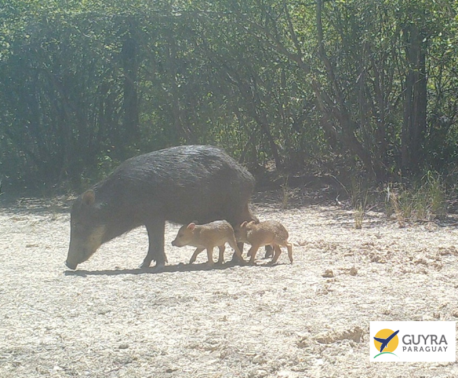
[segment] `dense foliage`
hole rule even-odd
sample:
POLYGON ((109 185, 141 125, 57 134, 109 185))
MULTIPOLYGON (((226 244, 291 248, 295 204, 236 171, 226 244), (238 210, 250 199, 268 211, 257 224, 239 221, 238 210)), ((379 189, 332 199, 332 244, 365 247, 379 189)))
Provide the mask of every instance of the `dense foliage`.
POLYGON ((211 2, 202 0, 116 1, 107 3, 95 0, 65 1, 9 0, 0 8, 0 179, 15 185, 38 186, 68 183, 75 187, 106 172, 123 159, 140 153, 178 144, 201 143, 220 145, 253 169, 272 161, 278 169, 293 172, 297 170, 362 170, 378 181, 419 173, 427 169, 446 171, 455 169, 458 152, 458 2, 450 0, 343 0, 307 2, 279 0, 227 1, 211 2))

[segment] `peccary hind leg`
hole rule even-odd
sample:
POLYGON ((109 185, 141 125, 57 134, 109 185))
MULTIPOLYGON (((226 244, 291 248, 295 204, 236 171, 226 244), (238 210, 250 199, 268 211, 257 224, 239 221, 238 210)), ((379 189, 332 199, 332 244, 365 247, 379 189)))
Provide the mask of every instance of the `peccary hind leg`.
POLYGON ((140 268, 148 268, 153 260, 156 261, 156 267, 160 269, 160 268, 164 266, 167 260, 164 250, 164 243, 165 221, 161 219, 152 220, 145 224, 148 233, 149 243, 149 248, 146 256, 140 268))

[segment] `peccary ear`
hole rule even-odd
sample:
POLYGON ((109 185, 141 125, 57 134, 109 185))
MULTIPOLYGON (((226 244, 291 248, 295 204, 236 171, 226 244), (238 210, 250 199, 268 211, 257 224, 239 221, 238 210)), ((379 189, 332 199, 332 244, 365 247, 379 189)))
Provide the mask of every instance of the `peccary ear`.
POLYGON ((195 230, 194 229, 196 225, 195 223, 190 223, 187 227, 187 229, 191 230, 195 230))
POLYGON ((90 189, 85 192, 84 192, 82 196, 82 200, 85 205, 90 206, 94 204, 95 202, 95 192, 91 189, 90 189))

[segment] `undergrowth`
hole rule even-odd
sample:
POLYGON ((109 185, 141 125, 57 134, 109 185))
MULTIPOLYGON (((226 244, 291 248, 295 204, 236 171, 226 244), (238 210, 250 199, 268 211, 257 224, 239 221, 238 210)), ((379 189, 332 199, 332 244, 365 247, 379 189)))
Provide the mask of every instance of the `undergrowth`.
POLYGON ((425 221, 431 221, 435 219, 441 219, 445 217, 447 213, 446 198, 446 187, 440 175, 434 172, 428 172, 416 183, 414 183, 408 187, 405 185, 387 185, 386 211, 388 218, 394 214, 400 226, 404 226, 406 222, 425 221))
MULTIPOLYGON (((385 186, 385 193, 384 210, 388 219, 394 216, 400 227, 404 227, 406 223, 428 221, 445 218, 447 214, 447 194, 445 182, 442 176, 435 172, 427 172, 424 176, 417 180, 405 184, 397 183, 391 183, 385 186)), ((362 228, 365 215, 368 210, 373 207, 379 207, 380 203, 380 191, 370 187, 364 180, 358 179, 352 179, 350 188, 344 187, 349 197, 353 211, 354 221, 354 225, 357 230, 362 228)))

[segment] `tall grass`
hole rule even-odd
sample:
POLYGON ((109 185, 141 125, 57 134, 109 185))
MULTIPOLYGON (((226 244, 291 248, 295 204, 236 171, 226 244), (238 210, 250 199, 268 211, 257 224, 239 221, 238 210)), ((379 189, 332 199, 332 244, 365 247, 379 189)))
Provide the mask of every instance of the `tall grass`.
POLYGON ((354 210, 353 214, 354 216, 354 224, 356 229, 362 229, 363 223, 367 208, 369 195, 369 187, 367 183, 363 180, 359 178, 352 178, 351 183, 351 188, 349 192, 352 206, 354 210))
POLYGON ((437 218, 444 218, 446 215, 446 189, 442 179, 438 173, 428 171, 421 179, 418 183, 412 185, 408 188, 404 186, 400 186, 394 187, 390 185, 387 189, 387 193, 386 210, 389 217, 394 213, 400 226, 403 227, 407 221, 431 221, 437 218))

